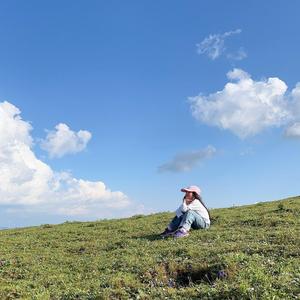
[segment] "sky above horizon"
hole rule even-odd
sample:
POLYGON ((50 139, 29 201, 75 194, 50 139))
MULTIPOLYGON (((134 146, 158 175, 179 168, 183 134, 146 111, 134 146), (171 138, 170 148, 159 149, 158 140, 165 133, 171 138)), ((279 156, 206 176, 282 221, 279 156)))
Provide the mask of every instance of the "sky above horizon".
POLYGON ((300 131, 300 45, 298 12, 300 3, 296 1, 251 2, 231 1, 146 1, 142 0, 120 1, 11 1, 0 2, 0 227, 17 227, 77 220, 92 220, 176 210, 184 195, 180 189, 189 185, 199 185, 207 207, 214 208, 268 201, 299 195, 300 131))

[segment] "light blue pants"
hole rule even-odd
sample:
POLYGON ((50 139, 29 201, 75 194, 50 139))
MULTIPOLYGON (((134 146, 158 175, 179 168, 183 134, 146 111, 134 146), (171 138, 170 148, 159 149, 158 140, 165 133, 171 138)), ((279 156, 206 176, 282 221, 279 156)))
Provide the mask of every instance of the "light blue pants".
POLYGON ((189 210, 179 217, 175 216, 169 224, 168 227, 170 230, 174 231, 179 228, 183 228, 187 231, 191 230, 189 229, 191 228, 196 229, 200 229, 200 228, 204 229, 209 227, 209 223, 208 225, 203 218, 196 212, 192 210, 189 210))

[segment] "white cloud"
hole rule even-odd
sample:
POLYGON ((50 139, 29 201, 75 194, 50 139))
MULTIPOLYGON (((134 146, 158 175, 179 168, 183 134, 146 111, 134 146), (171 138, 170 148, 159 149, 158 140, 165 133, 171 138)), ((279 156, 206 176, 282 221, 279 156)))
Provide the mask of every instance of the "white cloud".
POLYGON ((85 149, 88 143, 92 136, 90 132, 85 130, 79 130, 77 133, 71 130, 66 124, 61 123, 56 125, 54 131, 48 131, 46 139, 40 142, 41 148, 49 153, 50 157, 61 157, 67 154, 72 153, 76 153, 81 151, 85 149))
POLYGON ((37 158, 32 150, 32 138, 30 134, 32 128, 30 124, 21 118, 19 108, 8 102, 1 102, 0 108, 0 205, 12 206, 11 211, 23 210, 25 213, 30 211, 56 214, 73 215, 84 215, 104 217, 106 212, 112 212, 125 211, 130 214, 130 209, 134 210, 132 201, 122 191, 110 191, 102 181, 90 181, 74 178, 69 172, 56 172, 49 166, 37 158))
POLYGON ((296 119, 300 119, 300 86, 300 82, 298 82, 295 87, 291 92, 290 99, 293 110, 292 112, 294 116, 296 119))
POLYGON ((285 82, 275 77, 257 81, 252 80, 248 73, 240 69, 235 69, 227 73, 228 80, 235 81, 227 83, 223 89, 207 96, 200 95, 193 97, 189 97, 188 101, 190 102, 192 114, 196 119, 206 124, 229 130, 241 138, 252 136, 270 127, 280 127, 300 118, 300 84, 290 93, 287 92, 287 86, 285 82))
POLYGON ((295 87, 288 96, 288 100, 290 101, 290 108, 291 114, 293 118, 293 122, 287 127, 284 133, 286 137, 291 138, 300 138, 300 82, 298 82, 295 87))
POLYGON ((197 166, 200 162, 211 157, 216 153, 216 149, 212 146, 208 145, 205 149, 202 149, 194 151, 186 152, 177 154, 171 161, 164 164, 158 167, 158 172, 184 172, 189 171, 193 168, 197 166))
MULTIPOLYGON (((222 34, 211 34, 207 37, 200 43, 196 45, 198 54, 204 54, 209 55, 207 56, 213 60, 214 60, 221 56, 226 50, 225 43, 226 38, 236 34, 239 34, 243 31, 240 29, 236 29, 238 30, 230 31, 226 32, 222 34)), ((226 56, 233 59, 240 60, 246 57, 247 55, 244 49, 240 48, 237 53, 234 54, 230 53, 226 56)))
POLYGON ((297 122, 288 127, 285 131, 285 135, 286 137, 295 138, 300 138, 300 122, 297 122))
POLYGON ((247 54, 245 50, 241 47, 237 52, 229 53, 227 54, 227 58, 234 60, 242 60, 247 57, 247 54))

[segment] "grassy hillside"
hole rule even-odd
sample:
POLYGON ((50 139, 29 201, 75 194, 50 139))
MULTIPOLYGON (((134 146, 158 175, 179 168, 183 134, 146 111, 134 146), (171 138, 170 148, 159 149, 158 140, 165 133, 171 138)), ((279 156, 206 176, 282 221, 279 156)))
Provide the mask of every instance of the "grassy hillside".
POLYGON ((300 299, 300 196, 278 201, 260 203, 253 205, 212 210, 213 223, 210 229, 192 231, 189 237, 177 240, 170 239, 164 240, 158 239, 156 234, 163 230, 173 215, 172 213, 163 213, 116 220, 107 220, 96 222, 68 222, 58 225, 44 225, 36 227, 0 231, 0 299, 180 299, 300 299))

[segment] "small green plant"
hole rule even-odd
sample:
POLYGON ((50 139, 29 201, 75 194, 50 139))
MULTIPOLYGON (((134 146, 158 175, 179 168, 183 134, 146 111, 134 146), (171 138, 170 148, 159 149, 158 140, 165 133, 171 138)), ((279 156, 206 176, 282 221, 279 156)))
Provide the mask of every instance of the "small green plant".
POLYGON ((285 209, 284 204, 283 203, 279 203, 277 207, 278 207, 278 211, 284 211, 285 209))

